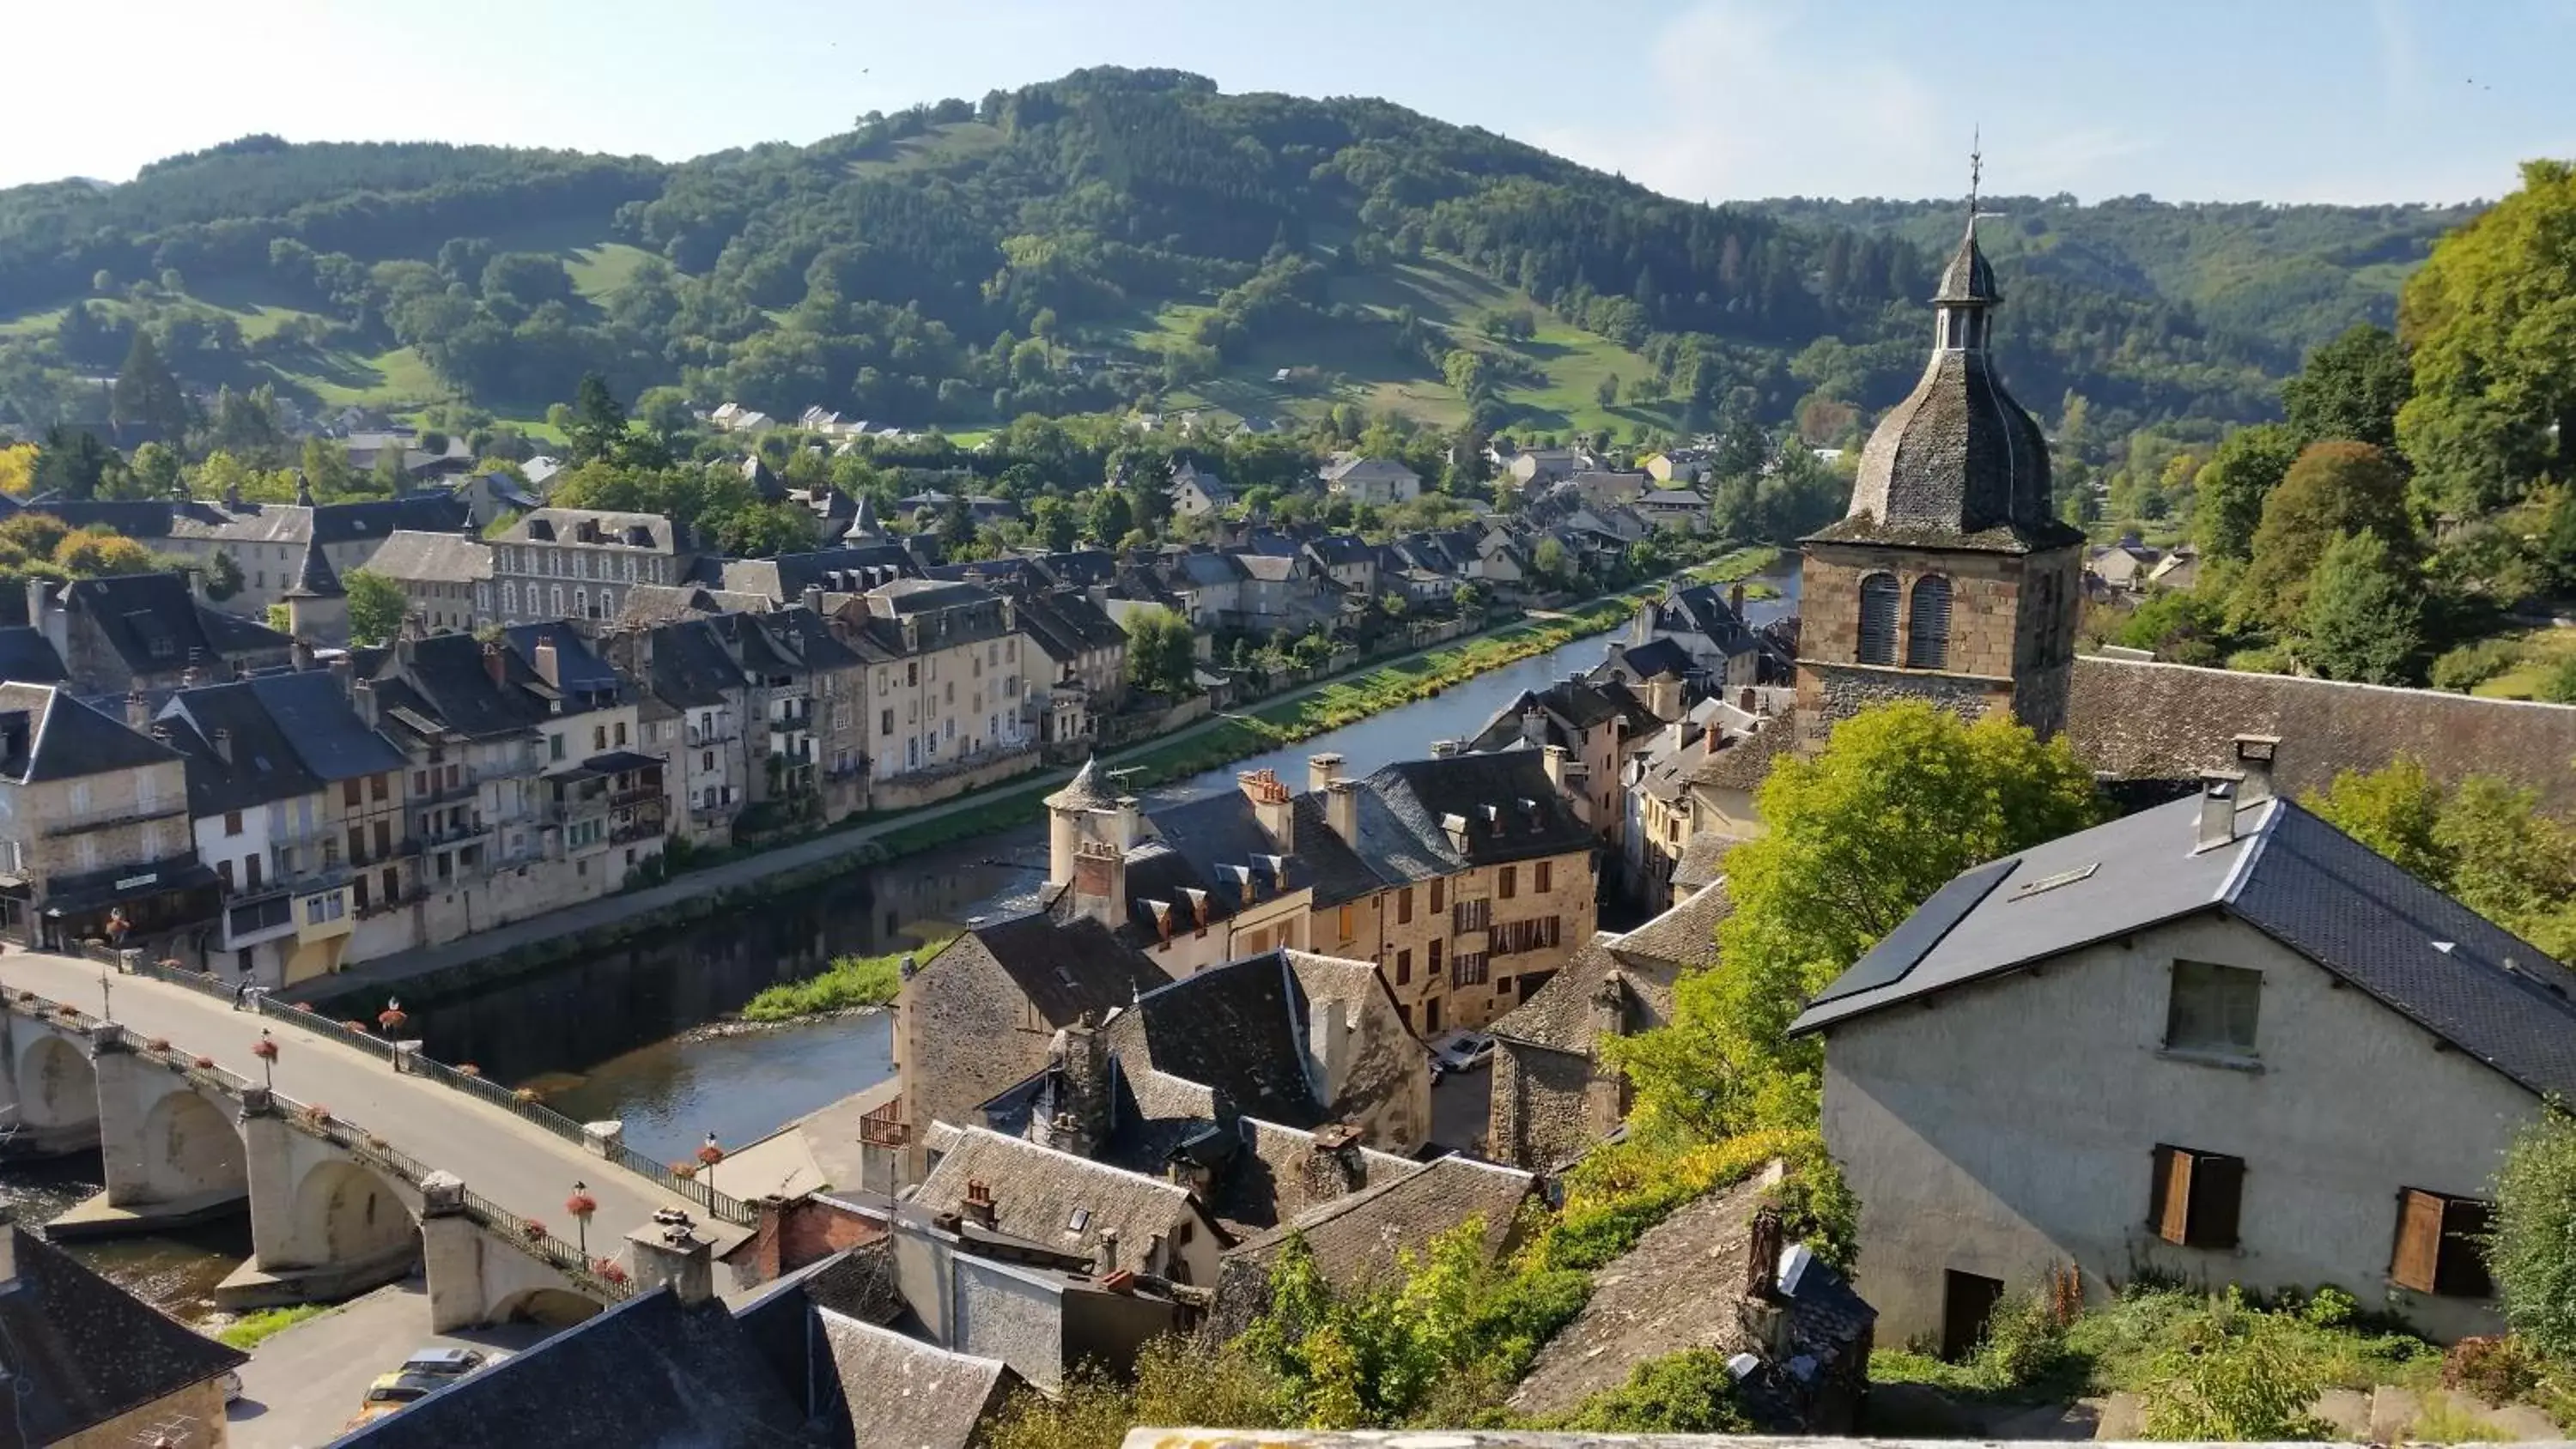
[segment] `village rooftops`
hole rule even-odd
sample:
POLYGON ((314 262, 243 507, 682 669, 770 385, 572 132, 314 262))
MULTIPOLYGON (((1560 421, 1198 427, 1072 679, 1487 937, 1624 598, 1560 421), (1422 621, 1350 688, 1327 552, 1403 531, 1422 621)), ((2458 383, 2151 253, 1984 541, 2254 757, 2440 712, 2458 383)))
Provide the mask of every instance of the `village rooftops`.
POLYGON ((493 571, 492 550, 479 540, 457 534, 403 530, 390 535, 365 564, 369 572, 400 581, 467 584, 491 579, 493 571))
POLYGON ((1802 1034, 2035 965, 2087 945, 2214 910, 2242 920, 2532 1092, 2559 1098, 2576 1092, 2576 974, 2291 801, 2268 797, 2245 803, 2206 794, 2131 815, 1965 871, 1810 1002, 1790 1030, 1802 1034))
POLYGON ((680 554, 691 550, 685 533, 671 518, 658 514, 546 507, 532 511, 515 521, 499 537, 498 542, 614 548, 661 554, 680 554))
POLYGON ((167 674, 194 664, 210 670, 234 657, 285 652, 292 645, 289 636, 198 603, 181 574, 155 572, 77 580, 61 586, 62 606, 86 615, 128 671, 139 676, 167 674))
POLYGON ((1506 751, 1397 762, 1360 781, 1355 852, 1384 884, 1398 885, 1448 876, 1470 868, 1588 851, 1593 838, 1552 781, 1535 751, 1506 751))
POLYGON ((62 687, 14 684, 0 685, 0 776, 23 783, 73 779, 146 767, 179 758, 175 751, 79 701, 62 687))
POLYGON ((965 1449, 986 1417, 1000 1409, 1003 1396, 1019 1379, 1002 1361, 951 1352, 896 1331, 817 1306, 814 1310, 848 1411, 855 1449, 965 1449))
POLYGON ((1054 1252, 1097 1260, 1104 1234, 1114 1230, 1133 1264, 1144 1266, 1152 1240, 1170 1240, 1184 1223, 1224 1240, 1222 1229, 1188 1189, 1163 1179, 1116 1168, 979 1127, 949 1130, 937 1166, 913 1194, 912 1206, 931 1214, 964 1213, 977 1188, 987 1194, 993 1213, 992 1231, 1054 1252))
POLYGON ((7 1372, 14 1427, 6 1443, 36 1445, 70 1442, 120 1417, 218 1377, 247 1361, 246 1355, 179 1324, 20 1227, 0 1224, 0 1352, 0 1368, 7 1372))

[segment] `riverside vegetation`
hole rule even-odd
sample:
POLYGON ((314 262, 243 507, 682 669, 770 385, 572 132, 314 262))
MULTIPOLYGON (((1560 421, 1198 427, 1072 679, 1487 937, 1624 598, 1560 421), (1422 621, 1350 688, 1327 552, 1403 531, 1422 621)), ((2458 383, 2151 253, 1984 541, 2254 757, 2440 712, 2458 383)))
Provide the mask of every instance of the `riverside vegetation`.
POLYGON ((846 954, 834 958, 823 972, 805 980, 781 983, 764 988, 739 1012, 742 1020, 757 1023, 777 1023, 842 1011, 885 1007, 895 1002, 902 985, 901 963, 907 955, 922 961, 936 955, 953 938, 941 937, 908 950, 868 957, 846 954))

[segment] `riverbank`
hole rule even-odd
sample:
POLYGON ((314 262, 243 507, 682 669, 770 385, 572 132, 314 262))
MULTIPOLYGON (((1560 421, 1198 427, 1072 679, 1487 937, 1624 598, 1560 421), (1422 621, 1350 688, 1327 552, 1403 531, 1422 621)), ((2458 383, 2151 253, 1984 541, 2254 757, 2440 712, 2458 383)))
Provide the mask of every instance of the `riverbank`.
MULTIPOLYGON (((1027 823, 1071 771, 1058 769, 893 817, 866 818, 750 856, 694 870, 657 884, 569 907, 439 946, 400 953, 298 988, 325 1012, 369 1017, 387 993, 422 999, 473 989, 527 971, 668 932, 829 881, 853 867, 911 854, 1027 823), (343 1003, 368 1009, 342 1013, 343 1003)), ((1618 626, 1665 586, 1659 581, 1559 612, 1377 664, 1102 757, 1131 791, 1192 776, 1433 696, 1458 683, 1618 626)), ((1751 547, 1680 573, 1699 582, 1744 578, 1775 563, 1778 550, 1751 547)))

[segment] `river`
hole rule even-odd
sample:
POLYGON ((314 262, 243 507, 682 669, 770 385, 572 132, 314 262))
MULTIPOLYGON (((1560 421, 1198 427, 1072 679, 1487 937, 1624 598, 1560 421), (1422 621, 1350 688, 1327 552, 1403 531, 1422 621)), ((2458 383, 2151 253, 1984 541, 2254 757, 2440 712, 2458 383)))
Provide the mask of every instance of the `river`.
MULTIPOLYGON (((1035 902, 1046 867, 1044 825, 1034 818, 1024 827, 850 872, 795 895, 691 927, 664 940, 613 947, 441 1001, 415 1003, 413 1027, 439 1060, 474 1063, 490 1078, 538 1087, 550 1106, 578 1120, 620 1119, 633 1146, 666 1161, 686 1158, 708 1133, 737 1146, 892 1074, 890 1017, 863 1013, 759 1032, 727 1034, 692 1030, 736 1011, 764 986, 811 975, 838 954, 881 954, 952 934, 975 918, 1008 914, 1035 902)), ((1354 776, 1427 753, 1430 741, 1473 734, 1510 698, 1597 665, 1614 635, 1594 635, 1451 687, 1438 696, 1147 793, 1148 808, 1235 788, 1237 772, 1268 767, 1301 789, 1308 755, 1335 751, 1354 776)), ((179 1310, 248 1251, 216 1233, 83 1244, 75 1251, 106 1273, 179 1310)), ((96 1189, 96 1155, 56 1165, 0 1171, 0 1202, 38 1223, 96 1189)), ((1794 555, 1759 577, 1782 596, 1748 601, 1747 613, 1757 626, 1794 609, 1798 580, 1794 555)))

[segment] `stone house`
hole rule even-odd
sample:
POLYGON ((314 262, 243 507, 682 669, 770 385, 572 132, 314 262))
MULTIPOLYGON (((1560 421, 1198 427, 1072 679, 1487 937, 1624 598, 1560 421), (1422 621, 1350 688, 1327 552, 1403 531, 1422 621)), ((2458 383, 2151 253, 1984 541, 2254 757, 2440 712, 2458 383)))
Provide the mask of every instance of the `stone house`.
POLYGON ((662 515, 548 507, 523 515, 492 542, 492 580, 497 596, 498 620, 508 626, 548 620, 608 621, 619 618, 626 590, 638 585, 677 585, 688 580, 699 549, 676 522, 662 515))
POLYGON ((1427 1256, 1435 1239, 1473 1218, 1481 1218, 1487 1260, 1501 1260, 1521 1242, 1522 1208, 1536 1194, 1537 1182, 1529 1173, 1449 1153, 1426 1164, 1403 1164, 1374 1181, 1284 1216, 1268 1231, 1246 1237, 1225 1253, 1210 1318, 1219 1335, 1238 1335, 1271 1306, 1270 1277, 1289 1240, 1298 1239, 1312 1255, 1320 1275, 1340 1295, 1356 1295, 1400 1282, 1406 1256, 1427 1256))
MULTIPOLYGON (((216 874, 199 860, 191 836, 185 764, 176 749, 80 702, 60 686, 0 684, 0 935, 23 945, 57 950, 109 934, 111 921, 122 918, 135 945, 161 941, 211 920, 217 908, 216 874)), ((128 701, 135 722, 145 719, 140 700, 128 701)))
POLYGON ((1082 591, 1072 588, 1030 589, 1015 596, 1014 618, 1052 675, 1044 677, 1046 692, 1040 695, 1039 659, 1032 657, 1023 717, 1034 715, 1035 737, 1041 745, 1070 745, 1094 735, 1101 719, 1123 708, 1127 693, 1126 662, 1128 636, 1123 628, 1082 591))
POLYGON ((1161 1177, 1132 1172, 980 1127, 939 1127, 928 1132, 931 1169, 909 1201, 932 1215, 953 1215, 990 1233, 1089 1259, 1098 1277, 1122 1270, 1184 1284, 1213 1285, 1228 1236, 1190 1189, 1161 1177))
POLYGON ((1669 639, 1689 658, 1692 681, 1703 690, 1735 689, 1762 683, 1764 642, 1745 617, 1745 589, 1739 582, 1722 595, 1714 585, 1675 583, 1668 585, 1662 599, 1641 606, 1628 634, 1629 643, 1640 645, 1669 639))
POLYGON ((332 571, 341 575, 367 565, 386 540, 399 530, 456 533, 470 521, 466 501, 443 491, 425 491, 392 498, 319 503, 304 489, 293 504, 249 502, 239 498, 174 500, 108 500, 48 503, 43 510, 73 527, 102 526, 210 572, 225 557, 241 572, 241 587, 220 604, 230 614, 256 619, 272 604, 282 602, 303 571, 306 554, 318 546, 332 571))
POLYGON ((1185 458, 1172 464, 1168 489, 1174 515, 1185 520, 1221 512, 1235 501, 1234 491, 1212 472, 1200 469, 1185 458))
POLYGON ((74 685, 92 695, 118 695, 137 690, 157 692, 291 663, 294 642, 286 635, 213 608, 192 594, 189 581, 176 573, 151 573, 58 582, 32 578, 27 585, 28 622, 49 641, 74 685))
POLYGON ((667 781, 675 788, 679 804, 670 817, 676 833, 696 844, 719 846, 731 843, 734 820, 751 801, 752 773, 746 721, 752 717, 748 679, 709 616, 696 616, 650 627, 622 629, 602 638, 601 653, 635 686, 641 710, 648 702, 669 713, 669 734, 662 747, 667 781))
POLYGON ((367 564, 367 571, 393 582, 403 593, 407 616, 419 620, 425 632, 469 632, 486 622, 499 622, 493 606, 493 548, 477 538, 451 533, 433 533, 405 530, 389 536, 367 564))
POLYGON ((1312 951, 1376 961, 1407 1027, 1428 1038, 1450 1028, 1481 1028, 1535 992, 1593 932, 1596 906, 1591 832, 1565 796, 1542 751, 1458 754, 1392 764, 1363 780, 1342 777, 1338 755, 1318 755, 1309 761, 1309 789, 1298 803, 1299 824, 1320 823, 1324 831, 1300 830, 1300 856, 1316 874, 1314 913, 1306 935, 1312 951))
POLYGON ((220 1449, 227 1441, 226 1380, 248 1357, 166 1316, 23 1228, 0 1225, 0 1352, 0 1365, 13 1387, 13 1444, 68 1446, 72 1449, 128 1449, 135 1445, 169 1442, 220 1449))
POLYGON ((1363 604, 1373 599, 1378 592, 1379 550, 1356 534, 1326 535, 1305 540, 1299 548, 1305 558, 1325 575, 1342 594, 1355 597, 1363 604))
POLYGON ((868 685, 863 703, 865 774, 874 782, 989 763, 1032 751, 1034 741, 1022 718, 1035 650, 1017 625, 1011 600, 979 585, 914 579, 888 583, 850 600, 835 613, 833 633, 866 661, 868 685))
POLYGON ((1627 1077, 1602 1059, 1601 1044, 1607 1038, 1636 1034, 1665 1024, 1671 1015, 1674 985, 1682 973, 1715 965, 1717 957, 1714 932, 1732 906, 1722 883, 1706 886, 1675 907, 1625 935, 1603 933, 1585 944, 1537 994, 1492 1024, 1497 1047, 1491 1079, 1486 1150, 1494 1157, 1540 1173, 1560 1172, 1613 1133, 1626 1117, 1631 1098, 1627 1077))
POLYGON ((1087 761, 1068 785, 1045 800, 1050 823, 1048 889, 1063 893, 1065 910, 1098 922, 1175 979, 1281 946, 1300 947, 1311 906, 1311 883, 1297 861, 1291 793, 1273 777, 1245 775, 1240 790, 1143 814, 1132 797, 1110 797, 1099 782, 1096 762, 1087 761))
POLYGON ((1711 518, 1711 503, 1709 499, 1688 488, 1650 488, 1629 500, 1629 506, 1650 525, 1658 529, 1671 529, 1694 535, 1707 531, 1711 518))
POLYGON ((893 1037, 899 1096, 874 1115, 861 1135, 869 1182, 892 1185, 918 1182, 930 1167, 923 1135, 933 1123, 977 1123, 982 1104, 1043 1070, 1054 1034, 1089 1017, 1095 1021, 1170 979, 1092 918, 1037 912, 970 927, 908 976, 897 999, 893 1037))
POLYGON ((1623 783, 1625 762, 1661 728, 1661 722, 1638 694, 1618 682, 1592 683, 1578 677, 1562 680, 1542 690, 1527 690, 1504 704, 1465 745, 1471 751, 1527 750, 1540 752, 1563 794, 1573 803, 1580 817, 1606 845, 1618 845, 1624 833, 1623 783))
POLYGON ((1997 1297, 2071 1264, 2095 1298, 2142 1272, 2259 1291, 2332 1285, 2440 1340, 2496 1331, 2497 1315, 2481 1252, 2491 1180, 2516 1133, 2576 1085, 2565 1045, 2576 1036, 2576 975, 2271 790, 2269 740, 2247 740, 2241 770, 2213 776, 2201 793, 1966 871, 1810 1003, 1791 1031, 1824 1038, 1823 1132, 1860 1204, 1861 1288, 1880 1304, 1893 1341, 1935 1340, 1952 1353, 1972 1343, 1997 1297))

